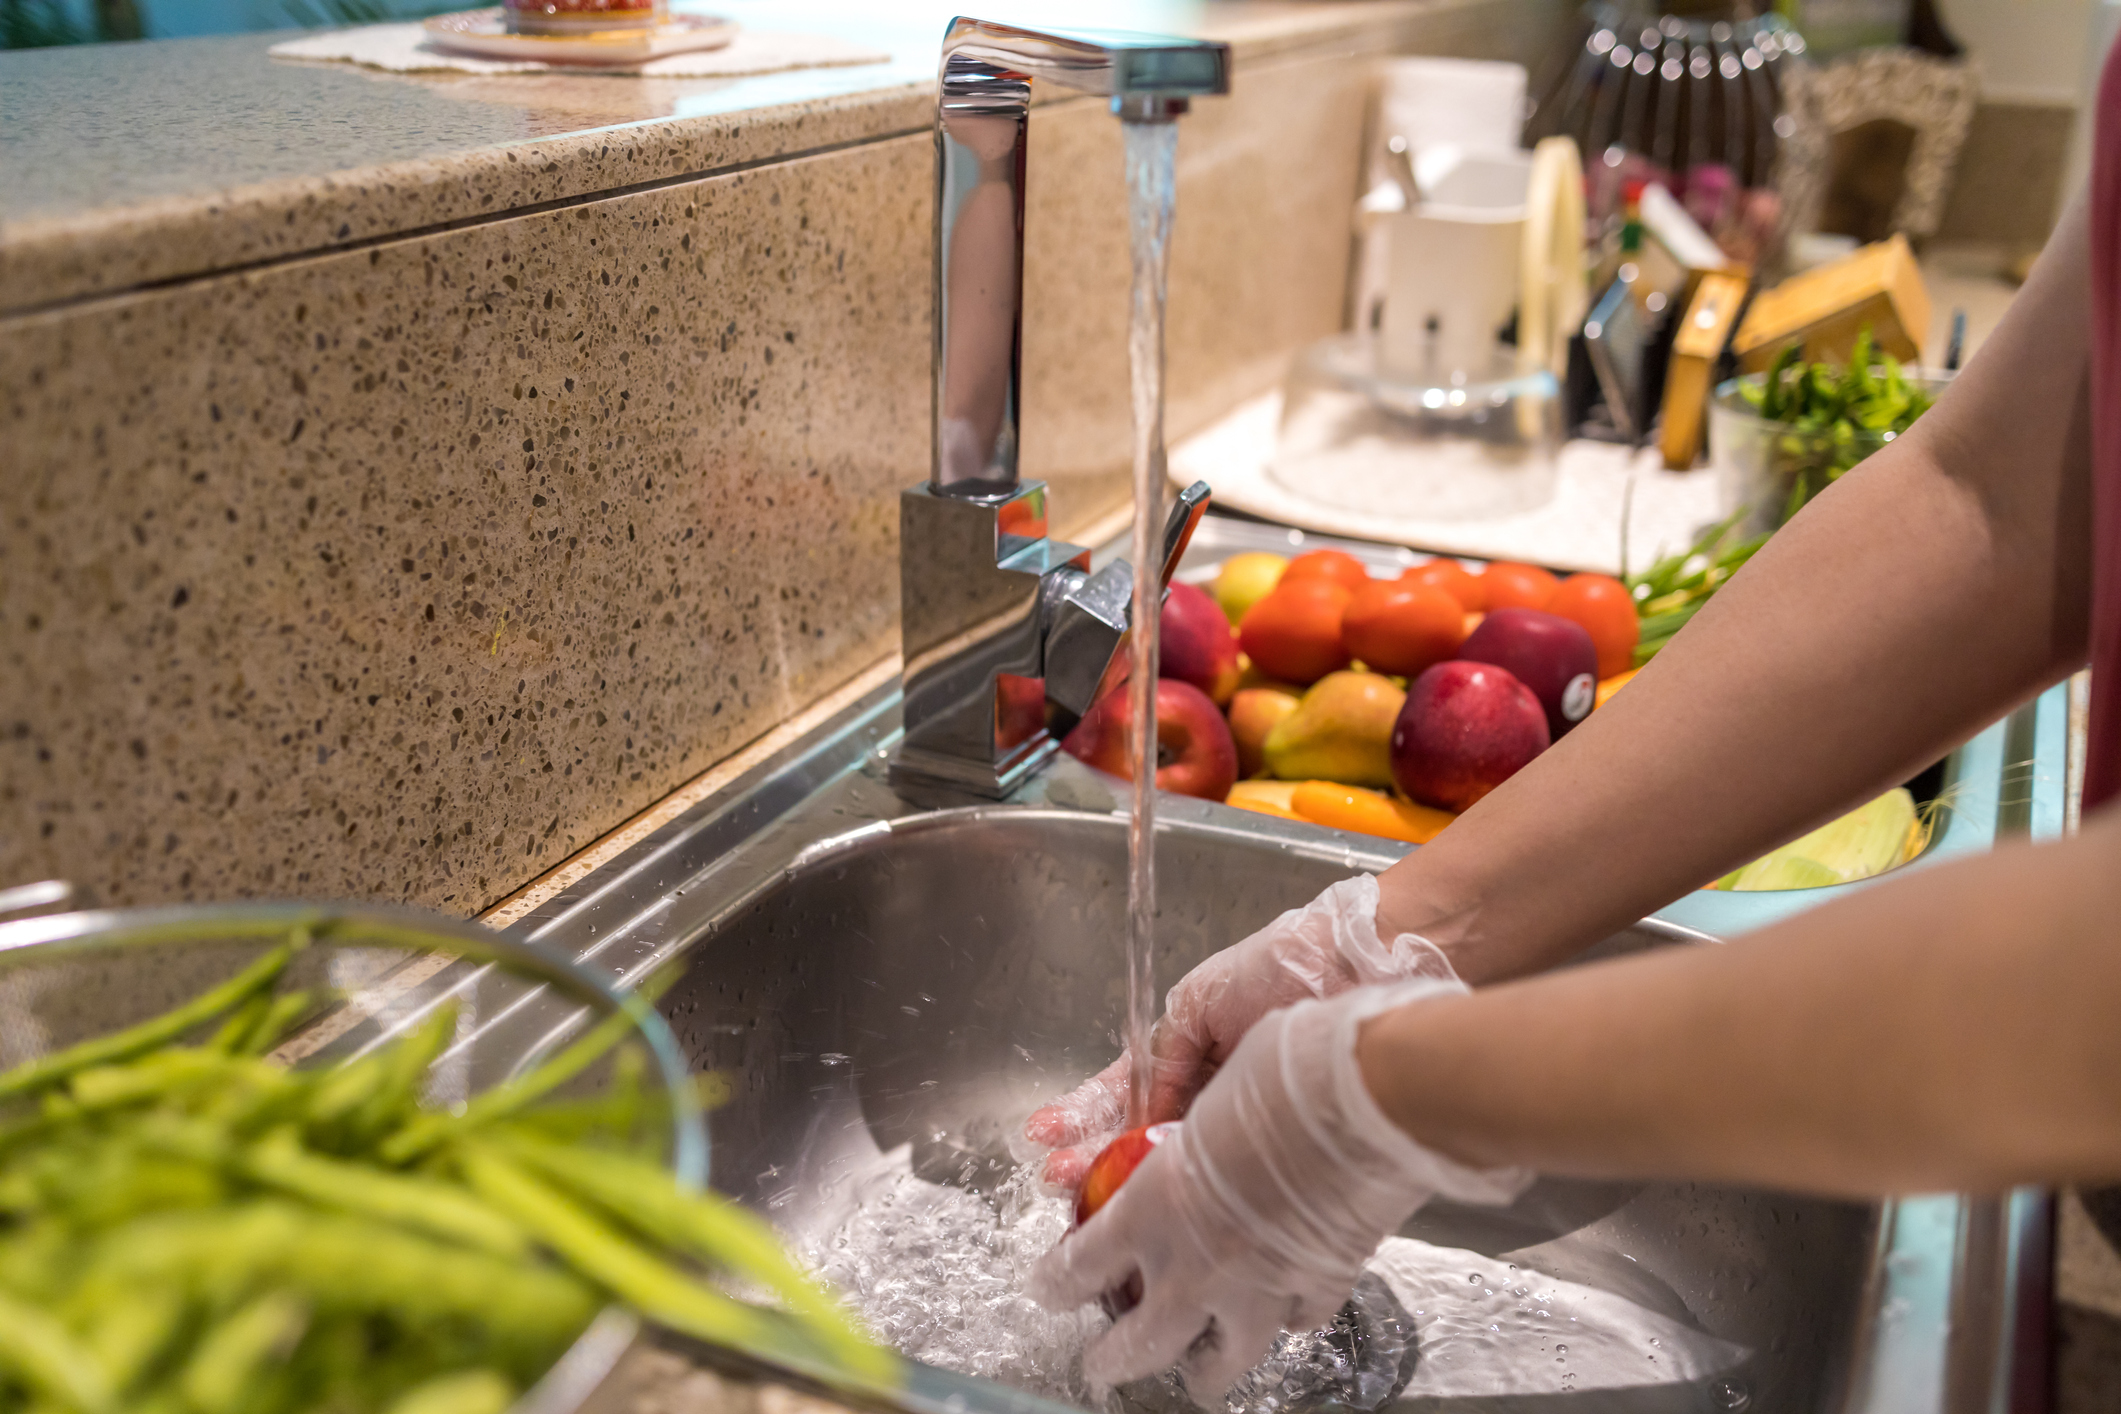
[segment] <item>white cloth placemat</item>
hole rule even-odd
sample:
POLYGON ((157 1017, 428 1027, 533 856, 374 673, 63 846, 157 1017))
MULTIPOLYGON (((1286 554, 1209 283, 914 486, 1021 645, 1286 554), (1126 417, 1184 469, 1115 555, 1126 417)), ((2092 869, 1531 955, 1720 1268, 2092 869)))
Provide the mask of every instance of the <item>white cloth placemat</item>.
POLYGON ((1622 446, 1578 440, 1567 443, 1560 454, 1558 485, 1553 499, 1532 511, 1480 520, 1427 520, 1345 510, 1294 494, 1267 473, 1277 445, 1282 399, 1278 391, 1254 399, 1172 449, 1168 464, 1170 478, 1180 486, 1206 479, 1217 504, 1308 530, 1482 559, 1518 560, 1572 570, 1620 574, 1621 522, 1631 480, 1634 487, 1629 523, 1629 569, 1645 569, 1658 555, 1682 550, 1721 515, 1716 475, 1709 467, 1674 474, 1664 470, 1655 447, 1636 452, 1622 446))
POLYGON ((670 55, 634 65, 611 66, 498 60, 457 53, 432 42, 433 35, 416 22, 373 25, 305 37, 273 45, 268 52, 276 58, 316 61, 341 61, 393 72, 453 71, 477 74, 566 74, 662 77, 734 77, 816 67, 850 66, 886 62, 890 54, 834 36, 743 30, 725 47, 670 55))

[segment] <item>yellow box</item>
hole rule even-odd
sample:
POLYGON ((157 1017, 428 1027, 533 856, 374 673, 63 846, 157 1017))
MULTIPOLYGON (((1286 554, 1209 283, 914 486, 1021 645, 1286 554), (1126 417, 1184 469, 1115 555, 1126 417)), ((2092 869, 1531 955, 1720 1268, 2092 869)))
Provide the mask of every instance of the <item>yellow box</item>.
POLYGON ((1903 235, 1896 234, 1841 259, 1792 277, 1756 297, 1733 343, 1742 367, 1747 372, 1763 371, 1788 344, 1801 341, 1805 360, 1845 363, 1862 328, 1868 327, 1879 351, 1909 362, 1919 361, 1930 318, 1930 301, 1911 248, 1903 235))

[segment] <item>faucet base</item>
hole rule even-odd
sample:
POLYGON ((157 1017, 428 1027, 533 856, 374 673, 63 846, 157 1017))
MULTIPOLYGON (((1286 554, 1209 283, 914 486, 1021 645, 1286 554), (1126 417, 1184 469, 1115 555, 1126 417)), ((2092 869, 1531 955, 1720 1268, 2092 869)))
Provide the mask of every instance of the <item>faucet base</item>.
POLYGON ((1086 580, 1089 550, 1047 538, 1045 485, 1033 481, 999 497, 975 499, 916 485, 901 496, 901 617, 904 652, 905 737, 890 766, 894 782, 922 780, 991 798, 1008 795, 1051 757, 1057 745, 1044 728, 1045 668, 1043 598, 1050 582, 1086 580))
POLYGON ((988 799, 1002 799, 1012 794, 1046 766, 1059 751, 1059 742, 1043 730, 1004 759, 988 763, 927 751, 903 742, 893 751, 889 766, 889 780, 894 787, 949 787, 988 799))

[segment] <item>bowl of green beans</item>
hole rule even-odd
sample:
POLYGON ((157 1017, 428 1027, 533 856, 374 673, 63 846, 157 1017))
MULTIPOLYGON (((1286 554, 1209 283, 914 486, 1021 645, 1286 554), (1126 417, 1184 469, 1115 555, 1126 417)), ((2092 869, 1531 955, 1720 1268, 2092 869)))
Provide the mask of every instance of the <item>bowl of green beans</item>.
POLYGON ((1757 535, 1775 530, 1832 483, 1906 432, 1934 403, 1950 379, 1904 369, 1894 358, 1877 352, 1866 329, 1858 339, 1846 365, 1803 361, 1798 345, 1785 350, 1767 371, 1728 381, 1717 388, 1710 409, 1710 455, 1719 479, 1719 497, 1725 512, 1736 516, 1740 535, 1757 535))
POLYGON ((899 1364, 852 1329, 836 1302, 796 1268, 766 1223, 708 1191, 704 1112, 723 1081, 691 1074, 647 987, 632 992, 513 936, 409 910, 262 904, 64 913, 0 923, 0 1414, 568 1414, 598 1386, 647 1325, 855 1388, 892 1386, 899 1364))

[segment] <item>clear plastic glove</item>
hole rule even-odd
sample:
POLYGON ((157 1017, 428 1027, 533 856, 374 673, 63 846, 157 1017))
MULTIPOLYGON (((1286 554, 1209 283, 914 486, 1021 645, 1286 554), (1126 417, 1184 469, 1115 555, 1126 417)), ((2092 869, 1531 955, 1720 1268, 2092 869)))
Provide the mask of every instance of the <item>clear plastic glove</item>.
POLYGON ((1154 1148, 1107 1205, 1042 1259, 1030 1278, 1030 1295, 1051 1309, 1073 1309, 1140 1276, 1142 1299, 1085 1351, 1085 1373, 1098 1384, 1118 1384, 1178 1365, 1192 1399, 1212 1409, 1242 1374, 1263 1359, 1279 1330, 1322 1326, 1345 1301, 1378 1244, 1432 1196, 1507 1204, 1532 1180, 1525 1170, 1473 1170, 1423 1147, 1392 1123, 1371 1097, 1355 1057, 1358 1028, 1370 1017, 1417 1000, 1466 991, 1463 983, 1431 979, 1350 991, 1332 1000, 1302 1002, 1256 1020, 1177 1131, 1154 1148))
MULTIPOLYGON (((1145 1124, 1177 1119, 1260 1016, 1298 1001, 1331 997, 1359 986, 1426 977, 1456 985, 1459 980, 1442 951, 1415 933, 1382 939, 1376 921, 1380 887, 1374 875, 1361 874, 1334 884, 1306 906, 1288 911, 1257 932, 1202 962, 1172 987, 1151 1039, 1155 1075, 1145 1124)), ((1103 1142, 1125 1124, 1131 1059, 1125 1054, 1066 1096, 1034 1112, 1025 1123, 1026 1138, 1052 1149, 1043 1170, 1047 1182, 1074 1189, 1103 1142)))

